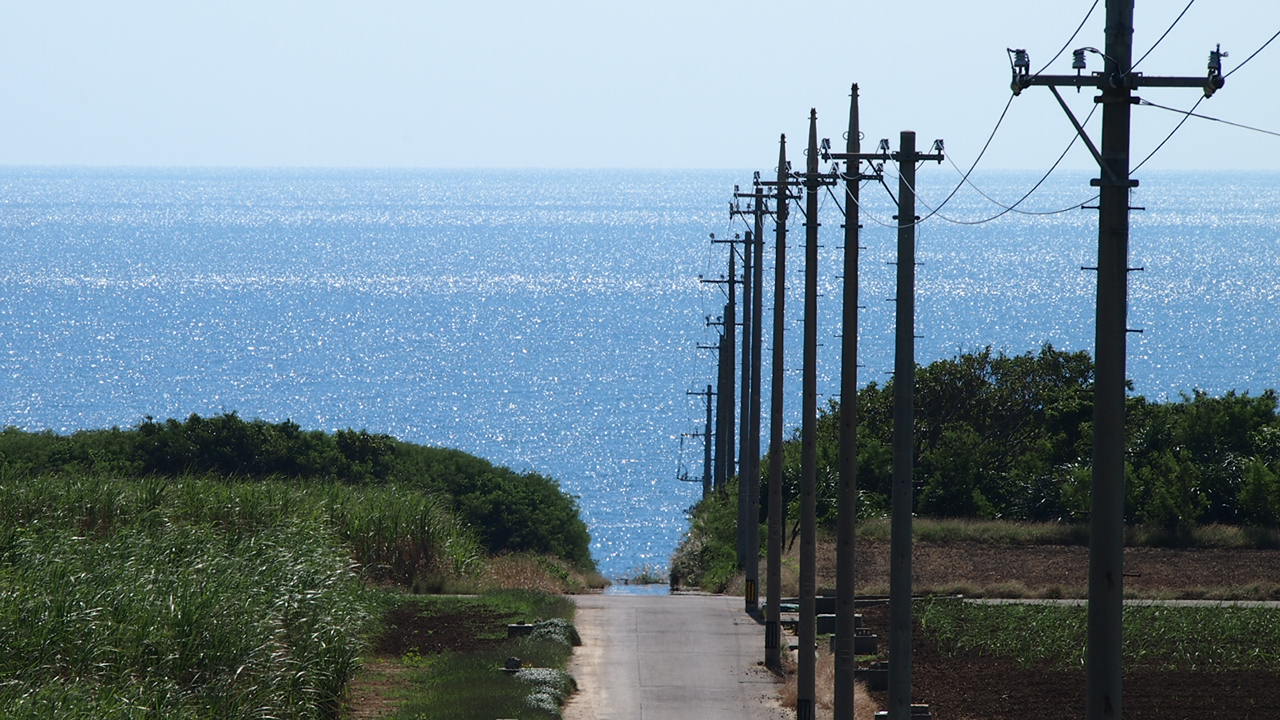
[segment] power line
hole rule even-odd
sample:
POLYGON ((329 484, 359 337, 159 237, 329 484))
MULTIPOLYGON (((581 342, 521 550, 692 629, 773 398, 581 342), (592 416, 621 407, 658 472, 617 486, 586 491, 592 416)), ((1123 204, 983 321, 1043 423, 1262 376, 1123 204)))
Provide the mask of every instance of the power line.
POLYGON ((1272 131, 1219 118, 1196 113, 1162 105, 1141 99, 1138 104, 1153 107, 1202 119, 1209 120, 1269 135, 1280 137, 1280 132, 1272 131))
MULTIPOLYGON (((1097 195, 1075 204, 1058 209, 1045 211, 1030 211, 1018 209, 1017 205, 1027 198, 1026 194, 1015 205, 1006 205, 990 196, 966 177, 965 180, 971 188, 993 204, 1007 211, 1011 211, 1019 214, 1033 216, 1041 216, 1058 214, 1077 209, 1082 206, 1097 199, 1097 195)), ((1094 105, 1082 124, 1087 124, 1091 119, 1098 106, 1094 105)), ((962 172, 948 156, 948 161, 957 172, 962 172)), ((1071 143, 1066 149, 1070 149, 1071 143)), ((1061 156, 1057 162, 1061 162, 1061 156)), ((1053 171, 1052 167, 1049 172, 1053 171)))
MULTIPOLYGON (((960 225, 978 225, 993 221, 1012 211, 1015 211, 1018 206, 1036 192, 1039 188, 1057 168, 1072 148, 1079 136, 1075 133, 1064 150, 1038 181, 1011 206, 1005 206, 1000 203, 994 203, 1004 209, 989 217, 977 220, 964 220, 951 218, 936 211, 930 213, 926 218, 936 215, 946 221, 960 225)), ((1077 208, 1097 197, 1096 195, 1091 199, 1066 208, 1048 213, 1036 213, 1039 214, 1056 214, 1077 208)), ((920 199, 916 193, 918 202, 926 207, 930 206, 920 199)), ((1084 122, 1088 122, 1097 106, 1096 105, 1084 122)), ((892 193, 882 180, 882 184, 892 197, 892 193)))
POLYGON ((1089 19, 1098 4, 1098 0, 1094 0, 1086 14, 1072 34, 1052 58, 1034 74, 1037 76, 1044 72, 1049 66, 1059 58, 1066 49, 1070 46, 1089 19))
POLYGON ((1230 76, 1244 67, 1249 62, 1280 36, 1280 30, 1279 30, 1274 34, 1262 45, 1237 66, 1229 72, 1224 75, 1224 79, 1230 76))
POLYGON ((921 222, 938 213, 956 194, 982 159, 1007 115, 1015 96, 1010 94, 1009 99, 979 153, 962 178, 941 203, 926 216, 916 223, 921 222))
POLYGON ((1132 168, 1131 173, 1136 172, 1155 156, 1165 145, 1181 128, 1192 115, 1194 111, 1207 97, 1201 96, 1185 114, 1181 119, 1162 141, 1140 162, 1132 168))
POLYGON ((1129 72, 1132 72, 1169 34, 1195 2, 1195 0, 1190 0, 1183 9, 1150 48, 1135 62, 1131 66, 1129 72))

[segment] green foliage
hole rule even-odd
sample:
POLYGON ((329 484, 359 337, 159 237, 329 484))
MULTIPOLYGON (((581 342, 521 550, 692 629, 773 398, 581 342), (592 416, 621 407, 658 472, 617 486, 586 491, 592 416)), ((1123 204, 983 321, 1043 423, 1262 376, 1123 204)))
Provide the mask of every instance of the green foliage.
POLYGON ((723 490, 713 493, 690 509, 692 521, 689 533, 677 549, 671 565, 671 581, 673 585, 698 587, 713 592, 721 592, 737 571, 736 531, 737 523, 737 479, 730 481, 723 490))
POLYGON ((1280 519, 1280 475, 1272 471, 1266 463, 1255 458, 1246 465, 1239 500, 1240 513, 1243 520, 1255 525, 1275 527, 1280 519))
MULTIPOLYGON (((1136 606, 1131 605, 1124 608, 1124 654, 1126 667, 1168 670, 1224 671, 1229 670, 1280 670, 1280 624, 1275 622, 1276 611, 1272 608, 1136 606)), ((958 656, 979 653, 1008 657, 1025 666, 1079 667, 1084 665, 1086 641, 1086 608, 1082 606, 1026 605, 984 605, 955 600, 935 600, 921 606, 917 616, 923 634, 944 653, 958 656)))
POLYGON ((5 717, 155 718, 331 718, 356 665, 363 608, 362 586, 335 540, 323 528, 301 523, 239 538, 209 528, 163 524, 129 526, 100 541, 81 535, 73 528, 36 525, 8 534, 0 555, 0 647, 0 707, 5 717))
MULTIPOLYGON (((922 516, 1069 523, 1087 520, 1091 479, 1093 363, 1085 352, 1067 353, 1046 345, 1037 352, 1011 356, 985 349, 918 368, 915 404, 916 507, 922 516)), ((1136 396, 1127 400, 1127 521, 1151 526, 1168 545, 1189 542, 1196 527, 1208 523, 1260 523, 1274 528, 1280 517, 1280 495, 1275 478, 1280 472, 1280 419, 1274 390, 1255 397, 1231 392, 1216 398, 1199 391, 1172 402, 1155 403, 1136 396)), ((881 515, 891 493, 893 382, 884 385, 870 384, 858 393, 859 518, 881 515)), ((823 525, 834 526, 840 404, 833 401, 818 419, 818 519, 823 525)), ((800 442, 794 437, 784 446, 784 499, 789 505, 797 495, 800 442)))
POLYGON ((506 622, 550 621, 539 625, 552 625, 563 628, 570 637, 578 636, 570 622, 576 606, 562 596, 530 591, 498 591, 467 599, 453 598, 432 598, 418 604, 424 618, 471 609, 491 613, 495 621, 487 628, 480 628, 474 639, 475 650, 446 653, 428 662, 414 658, 409 677, 412 693, 389 717, 407 720, 422 718, 466 720, 501 717, 556 718, 561 717, 560 707, 574 686, 572 679, 562 671, 572 654, 571 645, 544 634, 504 640, 506 622), (511 674, 499 671, 507 657, 519 657, 527 669, 511 674))
POLYGON ((104 475, 177 477, 196 472, 251 479, 283 478, 355 485, 390 485, 444 497, 449 509, 474 531, 490 553, 524 551, 558 555, 584 568, 593 568, 589 552, 589 537, 575 498, 563 492, 554 480, 534 473, 517 473, 460 451, 416 445, 362 430, 342 430, 332 434, 303 430, 294 422, 247 421, 232 413, 206 418, 192 414, 186 421, 147 419, 136 428, 87 431, 61 436, 46 432, 29 433, 11 427, 0 433, 0 467, 8 477, 57 473, 104 475))

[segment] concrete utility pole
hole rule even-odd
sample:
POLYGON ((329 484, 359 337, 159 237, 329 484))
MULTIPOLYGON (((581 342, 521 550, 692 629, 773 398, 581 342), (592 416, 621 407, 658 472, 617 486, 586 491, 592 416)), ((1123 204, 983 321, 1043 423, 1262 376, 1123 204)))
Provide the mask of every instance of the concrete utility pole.
POLYGON ((751 358, 751 376, 749 433, 750 441, 748 450, 751 465, 746 479, 748 484, 747 505, 748 510, 747 545, 749 551, 745 576, 745 610, 749 613, 758 613, 759 595, 759 502, 761 435, 761 380, 762 354, 763 297, 763 236, 764 200, 762 188, 756 188, 752 206, 754 218, 753 224, 755 241, 752 249, 754 256, 754 271, 753 282, 755 291, 752 297, 751 358))
POLYGON ((834 183, 834 175, 818 173, 819 151, 816 124, 816 110, 811 109, 809 127, 806 169, 799 177, 805 184, 806 260, 805 264, 802 393, 802 473, 800 493, 801 533, 799 591, 800 615, 798 629, 797 720, 812 720, 815 716, 816 674, 815 670, 816 620, 815 606, 816 582, 817 372, 817 293, 819 218, 819 194, 823 187, 834 183))
POLYGON ((1078 73, 1085 68, 1085 54, 1094 48, 1075 49, 1073 65, 1078 75, 1032 75, 1026 50, 1016 50, 1012 92, 1039 85, 1048 86, 1100 166, 1100 177, 1090 183, 1099 188, 1098 277, 1096 309, 1094 439, 1090 532, 1087 675, 1087 717, 1091 720, 1122 718, 1123 556, 1124 457, 1125 429, 1124 421, 1127 314, 1127 291, 1130 191, 1139 184, 1130 178, 1130 112, 1138 87, 1184 87, 1201 89, 1207 98, 1224 85, 1220 50, 1211 51, 1206 77, 1154 77, 1132 72, 1133 0, 1106 0, 1104 71, 1085 76, 1078 73), (1097 149, 1056 90, 1058 86, 1096 88, 1101 91, 1094 101, 1103 105, 1101 153, 1097 149))
POLYGON ((718 240, 713 233, 711 239, 712 244, 730 244, 727 278, 712 280, 702 278, 701 282, 711 284, 724 284, 728 293, 722 323, 719 385, 717 390, 716 475, 713 489, 721 490, 735 473, 734 451, 735 395, 734 350, 736 339, 736 251, 733 246, 742 241, 736 234, 732 240, 718 240))
POLYGON ((770 444, 767 557, 766 563, 765 665, 775 672, 782 672, 780 611, 781 597, 781 567, 785 514, 782 491, 783 473, 783 413, 785 366, 784 344, 786 284, 786 246, 790 196, 789 183, 789 166, 786 157, 786 134, 781 137, 775 182, 755 180, 758 187, 768 184, 775 185, 775 259, 771 375, 770 444))
MULTIPOLYGON (((726 370, 724 337, 722 330, 717 337, 716 343, 712 345, 697 345, 698 349, 716 351, 716 389, 711 395, 715 397, 714 429, 712 431, 712 449, 714 456, 712 467, 712 490, 720 489, 724 481, 726 456, 724 450, 723 434, 725 414, 723 402, 726 370)), ((706 319, 706 327, 723 326, 723 315, 713 321, 709 315, 706 319)), ((725 282, 722 280, 714 281, 702 280, 702 282, 725 282)))
POLYGON ((912 513, 913 509, 914 415, 913 401, 915 380, 914 331, 915 305, 915 205, 916 163, 925 160, 943 160, 942 154, 923 154, 916 151, 915 132, 903 130, 900 134, 900 148, 893 156, 899 166, 898 225, 894 394, 893 472, 892 491, 888 716, 890 720, 909 720, 911 711, 912 659, 911 639, 912 633, 912 513))
POLYGON ((755 321, 751 314, 753 293, 752 276, 753 246, 756 239, 750 230, 744 234, 743 254, 742 301, 741 377, 739 428, 739 532, 739 567, 745 570, 750 549, 747 544, 748 508, 748 476, 751 463, 750 452, 750 350, 751 328, 755 321))
POLYGON ((833 717, 837 720, 854 720, 854 636, 856 631, 855 534, 857 514, 858 386, 858 337, 860 226, 860 180, 879 179, 880 174, 862 175, 861 168, 862 161, 883 162, 892 159, 889 153, 861 153, 857 86, 852 88, 846 153, 825 153, 824 159, 845 160, 847 164, 844 176, 846 191, 843 258, 841 397, 839 425, 839 451, 840 481, 838 498, 836 584, 836 619, 833 717))
MULTIPOLYGON (((703 500, 710 495, 712 488, 712 442, 713 438, 712 399, 715 394, 712 390, 712 386, 707 384, 705 391, 699 392, 686 391, 686 395, 705 396, 705 417, 704 432, 696 435, 703 437, 704 441, 704 455, 702 481, 703 485, 703 500)), ((709 349, 710 346, 699 346, 700 348, 709 349)))
POLYGON ((758 524, 761 438, 761 362, 763 311, 763 220, 765 212, 763 188, 757 186, 752 193, 744 193, 735 185, 734 192, 735 201, 731 206, 731 217, 752 214, 753 223, 744 252, 745 261, 744 280, 749 276, 749 290, 744 290, 744 318, 751 317, 749 322, 744 319, 744 344, 744 369, 741 477, 744 502, 739 516, 740 539, 743 550, 744 590, 745 611, 753 614, 759 611, 759 528, 758 524), (738 206, 736 200, 750 197, 753 203, 745 210, 738 206))

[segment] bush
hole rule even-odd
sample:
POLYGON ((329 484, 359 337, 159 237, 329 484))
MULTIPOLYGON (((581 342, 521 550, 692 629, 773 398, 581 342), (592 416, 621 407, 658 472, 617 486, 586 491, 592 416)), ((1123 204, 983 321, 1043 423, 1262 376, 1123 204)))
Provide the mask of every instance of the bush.
POLYGON ((247 421, 232 413, 206 418, 193 414, 186 421, 145 419, 136 429, 85 431, 62 437, 48 432, 28 433, 10 427, 0 434, 0 458, 5 472, 17 476, 60 472, 74 474, 175 477, 205 473, 248 479, 288 478, 302 481, 359 485, 392 485, 445 497, 450 510, 475 531, 489 552, 527 552, 555 554, 589 570, 594 568, 589 551, 589 535, 575 498, 563 492, 555 480, 533 473, 521 474, 460 451, 416 445, 362 430, 342 430, 332 434, 303 430, 294 422, 247 421))

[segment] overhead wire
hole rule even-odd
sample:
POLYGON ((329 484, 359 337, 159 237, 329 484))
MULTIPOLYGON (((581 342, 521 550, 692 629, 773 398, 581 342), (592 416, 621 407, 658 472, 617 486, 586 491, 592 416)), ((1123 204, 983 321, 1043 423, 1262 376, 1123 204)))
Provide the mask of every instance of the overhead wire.
MULTIPOLYGON (((1020 210, 1017 206, 1026 199, 1025 195, 1017 202, 1012 205, 1007 205, 997 200, 984 191, 966 177, 966 181, 973 190, 993 204, 1007 211, 1030 216, 1039 216, 1059 214, 1076 209, 1096 199, 1097 195, 1078 203, 1058 209, 1043 211, 1020 210)), ((1082 124, 1087 124, 1093 116, 1098 106, 1094 105, 1082 124)), ((947 159, 956 172, 961 173, 960 169, 948 155, 947 159)), ((1039 183, 1033 187, 1032 192, 1038 187, 1039 183)), ((1070 150, 1070 143, 1066 150, 1070 150)), ((1061 155, 1058 162, 1062 160, 1061 155)), ((1053 171, 1052 167, 1049 172, 1053 171)), ((1043 177, 1040 182, 1044 181, 1043 177)))
POLYGON ((1184 115, 1174 127, 1156 147, 1140 162, 1131 169, 1130 173, 1135 172, 1142 167, 1155 156, 1182 127, 1195 111, 1206 98, 1203 94, 1184 115))
POLYGON ((1138 104, 1140 105, 1153 107, 1198 118, 1217 122, 1240 128, 1249 130, 1264 134, 1280 137, 1280 132, 1268 130, 1215 117, 1182 110, 1177 108, 1167 106, 1141 99, 1138 104))
POLYGON ((1099 0, 1094 0, 1086 14, 1072 34, 1052 58, 1041 67, 1032 77, 1037 77, 1041 74, 1059 58, 1072 43, 1087 22, 1098 5, 1099 0))
POLYGON ((916 222, 922 222, 940 211, 956 194, 982 159, 1007 115, 1015 96, 1011 93, 996 123, 989 134, 979 153, 961 179, 937 208, 931 211, 929 215, 916 222))
POLYGON ((1195 2, 1195 0, 1190 0, 1187 4, 1155 42, 1136 62, 1132 63, 1128 72, 1132 72, 1163 41, 1179 22, 1195 2))
POLYGON ((1267 41, 1251 54, 1243 61, 1229 72, 1222 76, 1225 78, 1230 76, 1241 69, 1252 60, 1274 41, 1280 36, 1280 29, 1267 40, 1267 41))
MULTIPOLYGON (((993 221, 1013 211, 1039 189, 1044 182, 1053 174, 1079 138, 1079 134, 1073 134, 1072 138, 1059 156, 1039 180, 1016 201, 1012 205, 1006 206, 1000 203, 994 203, 1003 208, 1000 212, 988 217, 975 220, 966 220, 953 218, 935 211, 915 223, 918 224, 929 217, 936 215, 945 221, 960 225, 978 225, 993 221)), ((1078 208, 1095 199, 1096 195, 1089 199, 1062 209, 1040 214, 1056 214, 1078 208)), ((912 187, 918 202, 928 208, 929 204, 920 198, 916 188, 912 187)), ((896 204, 897 200, 882 178, 881 183, 889 193, 896 204)), ((1088 122, 1097 106, 1096 105, 1084 122, 1088 122)))

